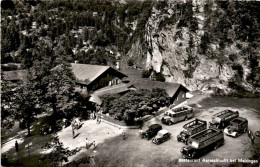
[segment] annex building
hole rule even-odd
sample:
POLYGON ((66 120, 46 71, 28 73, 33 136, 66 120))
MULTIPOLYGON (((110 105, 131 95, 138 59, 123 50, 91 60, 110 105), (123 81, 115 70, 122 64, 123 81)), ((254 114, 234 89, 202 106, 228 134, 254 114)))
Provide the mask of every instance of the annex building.
POLYGON ((166 93, 167 93, 169 98, 170 98, 170 103, 174 105, 177 105, 182 103, 186 101, 186 93, 190 91, 187 88, 180 84, 176 83, 162 82, 156 81, 152 81, 148 79, 134 79, 129 83, 137 89, 146 89, 151 90, 155 88, 158 88, 165 89, 166 93))

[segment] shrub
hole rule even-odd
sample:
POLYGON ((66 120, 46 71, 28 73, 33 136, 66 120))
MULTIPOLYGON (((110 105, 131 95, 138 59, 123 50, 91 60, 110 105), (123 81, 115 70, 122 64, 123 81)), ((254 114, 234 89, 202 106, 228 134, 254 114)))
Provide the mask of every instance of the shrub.
POLYGON ((156 73, 158 74, 155 74, 156 81, 158 81, 165 82, 165 78, 164 77, 161 73, 156 73))
POLYGON ((104 112, 105 110, 105 113, 109 112, 112 117, 119 120, 123 119, 128 125, 135 125, 140 123, 137 118, 141 116, 149 115, 158 110, 158 108, 166 106, 169 104, 169 99, 165 90, 157 88, 158 89, 148 90, 142 90, 132 91, 127 93, 123 95, 116 95, 118 96, 108 94, 101 97, 102 101, 103 101, 102 106, 104 112))
POLYGON ((149 78, 150 74, 150 71, 148 70, 143 70, 142 73, 142 78, 149 78))
POLYGON ((133 66, 134 65, 134 61, 131 57, 130 60, 129 58, 127 62, 128 66, 133 66))
POLYGON ((237 72, 241 79, 242 77, 243 79, 244 71, 242 65, 238 64, 233 64, 232 67, 232 69, 237 71, 237 72))
POLYGON ((230 54, 229 57, 229 59, 233 62, 237 60, 237 55, 235 54, 230 54))

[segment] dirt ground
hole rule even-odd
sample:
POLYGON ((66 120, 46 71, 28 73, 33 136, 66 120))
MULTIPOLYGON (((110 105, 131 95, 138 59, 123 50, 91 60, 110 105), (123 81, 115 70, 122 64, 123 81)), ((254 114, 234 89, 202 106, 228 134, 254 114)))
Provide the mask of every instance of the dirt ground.
MULTIPOLYGON (((160 145, 155 145, 150 141, 152 140, 140 139, 138 135, 138 129, 130 129, 126 130, 126 140, 123 140, 121 135, 121 130, 105 123, 97 124, 93 121, 85 121, 83 127, 78 131, 79 136, 72 140, 72 134, 71 127, 69 127, 58 134, 65 147, 75 148, 76 147, 85 146, 85 140, 86 136, 90 141, 95 141, 100 145, 94 150, 87 150, 84 148, 77 154, 69 159, 73 161, 90 154, 95 155, 94 159, 97 166, 175 166, 215 166, 217 163, 201 162, 199 163, 177 162, 182 156, 179 149, 185 144, 177 142, 177 136, 180 132, 184 124, 194 119, 178 123, 170 126, 161 124, 161 120, 162 114, 154 119, 145 124, 144 129, 149 125, 153 123, 158 123, 162 125, 164 129, 168 130, 172 135, 171 139, 160 145)), ((188 104, 194 107, 196 111, 195 117, 208 121, 210 121, 212 115, 227 108, 230 109, 239 111, 240 116, 247 118, 249 122, 249 129, 254 132, 260 129, 259 127, 260 123, 260 116, 258 108, 259 107, 257 102, 252 103, 256 105, 251 108, 247 107, 246 100, 244 105, 238 100, 233 98, 225 99, 211 97, 203 95, 197 95, 194 99, 188 100, 188 104), (240 106, 246 106, 243 108, 240 106)), ((239 158, 246 159, 250 158, 252 146, 246 133, 236 138, 225 136, 225 141, 224 145, 214 151, 213 151, 200 158, 203 159, 237 159, 239 158)), ((226 166, 226 163, 218 163, 222 166, 226 166)))

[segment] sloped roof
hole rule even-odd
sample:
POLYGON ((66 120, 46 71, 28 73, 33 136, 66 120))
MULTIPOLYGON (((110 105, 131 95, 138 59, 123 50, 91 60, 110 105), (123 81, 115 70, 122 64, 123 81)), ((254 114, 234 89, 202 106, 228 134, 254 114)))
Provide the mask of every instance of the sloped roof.
POLYGON ((127 77, 124 74, 116 70, 109 66, 98 65, 82 64, 75 63, 71 63, 72 71, 76 77, 77 81, 78 80, 83 82, 81 83, 88 84, 92 82, 96 79, 102 74, 109 69, 111 69, 115 71, 119 74, 124 77, 127 77))
POLYGON ((95 95, 91 95, 90 99, 88 100, 99 105, 102 104, 102 100, 97 96, 95 95))
POLYGON ((96 96, 101 96, 107 94, 116 94, 128 91, 129 89, 127 84, 122 83, 122 84, 117 85, 109 86, 96 90, 93 94, 98 95, 96 96))
POLYGON ((78 80, 83 81, 87 84, 92 82, 93 81, 99 76, 104 73, 104 72, 110 68, 109 66, 94 65, 84 64, 71 63, 72 71, 78 80))
POLYGON ((3 71, 3 73, 5 80, 12 81, 24 80, 25 79, 27 75, 27 71, 25 70, 16 70, 12 71, 3 71))
POLYGON ((165 89, 169 97, 173 97, 175 93, 176 93, 180 86, 181 87, 182 87, 186 90, 184 91, 188 91, 189 90, 180 84, 176 83, 162 82, 156 81, 152 81, 148 79, 133 79, 135 80, 131 80, 129 84, 132 85, 138 89, 146 89, 151 90, 155 88, 158 88, 165 89))

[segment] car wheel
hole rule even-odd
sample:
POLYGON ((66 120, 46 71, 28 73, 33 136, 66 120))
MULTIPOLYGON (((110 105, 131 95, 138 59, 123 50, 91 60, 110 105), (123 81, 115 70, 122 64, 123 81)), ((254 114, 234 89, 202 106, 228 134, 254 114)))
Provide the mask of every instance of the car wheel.
POLYGON ((235 137, 239 136, 238 135, 238 133, 235 133, 235 137))
POLYGON ((170 121, 169 120, 168 125, 172 125, 172 122, 170 121))

